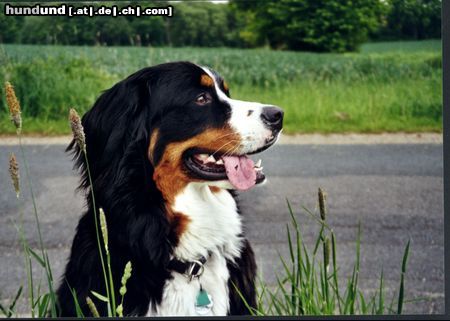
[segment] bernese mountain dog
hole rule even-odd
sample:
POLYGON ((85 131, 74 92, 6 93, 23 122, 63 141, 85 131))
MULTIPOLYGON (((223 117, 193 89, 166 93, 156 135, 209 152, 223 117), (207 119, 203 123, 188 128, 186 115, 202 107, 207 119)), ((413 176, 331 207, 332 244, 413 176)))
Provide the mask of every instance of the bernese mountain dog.
POLYGON ((255 306, 255 279, 256 267, 253 250, 245 237, 235 194, 237 190, 246 190, 266 180, 259 161, 255 164, 248 156, 265 150, 275 143, 282 128, 283 111, 275 106, 231 99, 227 83, 213 70, 188 62, 172 62, 142 69, 105 91, 82 118, 86 138, 88 165, 78 145, 73 140, 66 150, 74 152, 75 167, 82 173, 80 188, 85 193, 87 209, 78 224, 67 266, 57 293, 60 316, 76 316, 74 293, 85 316, 91 315, 85 297, 90 296, 101 315, 107 315, 107 305, 93 296, 91 292, 106 293, 95 228, 93 203, 91 198, 88 171, 89 166, 96 205, 105 211, 108 230, 112 274, 117 299, 125 264, 131 260, 132 270, 123 304, 123 314, 127 316, 163 316, 234 315, 249 314, 248 306, 255 306))

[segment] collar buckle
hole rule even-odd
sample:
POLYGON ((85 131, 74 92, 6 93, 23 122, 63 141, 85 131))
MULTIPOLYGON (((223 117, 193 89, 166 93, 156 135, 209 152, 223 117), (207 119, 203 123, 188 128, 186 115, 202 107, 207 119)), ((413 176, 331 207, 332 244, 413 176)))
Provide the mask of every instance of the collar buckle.
POLYGON ((182 261, 174 257, 168 263, 166 268, 170 271, 174 271, 179 273, 183 275, 188 278, 189 282, 194 278, 199 278, 203 274, 204 270, 204 265, 206 264, 207 260, 211 255, 210 251, 207 257, 202 256, 196 260, 188 261, 182 261))
POLYGON ((185 274, 189 279, 189 283, 194 277, 198 278, 203 274, 204 270, 204 263, 198 260, 193 260, 195 261, 190 262, 190 266, 185 274))

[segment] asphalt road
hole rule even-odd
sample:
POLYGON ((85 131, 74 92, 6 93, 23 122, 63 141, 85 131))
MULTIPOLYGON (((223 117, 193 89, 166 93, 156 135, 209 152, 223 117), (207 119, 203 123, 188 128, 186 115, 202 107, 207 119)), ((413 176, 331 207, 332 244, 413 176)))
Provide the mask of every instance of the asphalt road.
MULTIPOLYGON (((321 187, 327 192, 329 209, 328 224, 334 228, 337 238, 339 273, 342 279, 350 274, 355 260, 355 244, 358 222, 362 222, 362 235, 360 285, 365 293, 372 293, 378 286, 380 272, 384 272, 386 293, 388 302, 399 286, 402 254, 406 243, 411 239, 411 248, 406 277, 406 298, 414 301, 405 305, 405 313, 444 313, 444 291, 443 162, 442 144, 401 144, 397 145, 279 145, 261 154, 268 183, 240 195, 247 234, 255 249, 260 275, 270 284, 274 284, 276 271, 280 272, 281 264, 277 257, 279 252, 287 258, 288 253, 286 227, 290 220, 286 203, 286 197, 291 202, 307 245, 312 246, 318 234, 318 224, 302 210, 303 206, 317 212, 317 188, 321 187)), ((83 208, 83 200, 75 191, 78 180, 69 156, 64 153, 64 145, 30 145, 25 148, 30 167, 42 228, 42 233, 51 261, 55 278, 59 279, 69 252, 77 221, 83 208)), ((38 245, 30 196, 27 188, 23 188, 24 201, 19 207, 7 172, 9 151, 19 152, 15 146, 0 146, 0 297, 3 303, 22 284, 26 284, 23 258, 13 222, 19 220, 22 207, 25 232, 31 244, 38 245)))

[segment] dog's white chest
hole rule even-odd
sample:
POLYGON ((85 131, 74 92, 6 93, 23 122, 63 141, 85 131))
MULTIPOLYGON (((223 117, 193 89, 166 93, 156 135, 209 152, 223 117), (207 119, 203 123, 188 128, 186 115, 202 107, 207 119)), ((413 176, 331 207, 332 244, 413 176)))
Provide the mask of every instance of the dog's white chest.
POLYGON ((165 316, 198 316, 195 307, 201 284, 203 288, 210 296, 213 302, 212 308, 207 315, 227 315, 229 308, 229 299, 228 286, 229 272, 227 266, 227 259, 232 260, 240 254, 242 226, 234 198, 226 191, 212 192, 208 186, 190 183, 181 194, 177 196, 173 209, 189 217, 190 221, 186 231, 181 235, 178 245, 174 251, 174 255, 179 259, 186 261, 193 261, 202 256, 207 257, 211 254, 204 266, 204 271, 200 278, 189 281, 187 277, 177 272, 172 272, 173 279, 166 282, 161 303, 155 307, 149 307, 148 316, 158 315, 165 316))
POLYGON ((150 306, 147 316, 198 316, 195 306, 200 289, 200 281, 204 290, 208 293, 212 300, 213 304, 211 310, 206 315, 227 315, 229 308, 228 288, 227 284, 229 276, 225 258, 212 256, 205 265, 205 269, 202 275, 198 280, 194 278, 190 283, 187 277, 175 272, 172 273, 173 279, 166 282, 164 289, 163 297, 160 306, 159 304, 154 311, 150 306))

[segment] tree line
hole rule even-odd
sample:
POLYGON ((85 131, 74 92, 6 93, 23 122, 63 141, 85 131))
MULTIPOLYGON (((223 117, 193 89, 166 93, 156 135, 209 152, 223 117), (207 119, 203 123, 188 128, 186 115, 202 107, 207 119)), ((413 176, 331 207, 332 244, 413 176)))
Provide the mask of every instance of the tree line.
MULTIPOLYGON (((441 38, 441 0, 281 0, 249 1, 231 0, 227 3, 216 4, 209 2, 182 2, 170 3, 174 8, 174 17, 144 17, 122 16, 113 18, 109 17, 85 17, 5 16, 3 5, 0 15, 0 42, 5 43, 76 45, 163 46, 237 47, 246 48, 261 47, 265 46, 277 49, 335 52, 354 51, 362 43, 368 40, 391 40, 441 38)), ((90 3, 95 6, 106 5, 154 7, 168 6, 169 2, 151 2, 132 1, 128 2, 90 3)), ((76 6, 80 4, 70 2, 76 6)))

